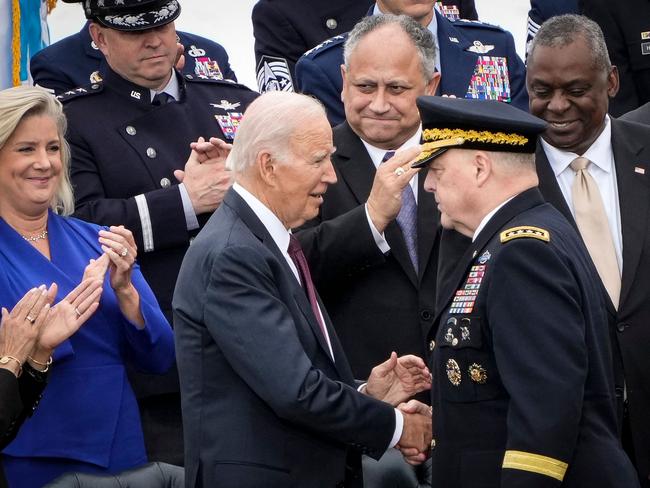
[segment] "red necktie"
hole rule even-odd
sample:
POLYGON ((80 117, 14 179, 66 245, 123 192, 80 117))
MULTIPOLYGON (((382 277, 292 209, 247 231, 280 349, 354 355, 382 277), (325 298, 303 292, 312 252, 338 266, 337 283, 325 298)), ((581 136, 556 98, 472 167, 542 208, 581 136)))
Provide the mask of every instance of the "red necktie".
POLYGON ((288 250, 288 254, 296 266, 299 272, 303 286, 308 298, 314 315, 320 327, 322 333, 327 343, 328 335, 325 326, 322 320, 317 301, 315 288, 312 280, 307 261, 300 244, 296 237, 291 233, 288 250))

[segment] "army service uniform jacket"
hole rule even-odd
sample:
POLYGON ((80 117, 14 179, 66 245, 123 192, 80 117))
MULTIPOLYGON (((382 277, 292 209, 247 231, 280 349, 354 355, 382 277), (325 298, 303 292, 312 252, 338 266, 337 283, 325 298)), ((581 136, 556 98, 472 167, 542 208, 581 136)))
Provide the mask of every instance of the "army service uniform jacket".
POLYGON ((458 487, 586 487, 615 488, 639 486, 633 469, 617 438, 611 355, 605 307, 596 271, 580 238, 563 216, 544 200, 535 187, 520 194, 501 207, 487 223, 461 259, 436 321, 429 337, 433 371, 433 486, 458 487))
MULTIPOLYGON (((65 38, 45 48, 34 55, 30 61, 30 71, 35 84, 54 91, 55 94, 60 94, 72 89, 101 81, 109 68, 103 55, 93 42, 86 22, 80 32, 65 38)), ((207 79, 229 79, 237 82, 235 74, 230 66, 227 53, 221 45, 208 39, 193 34, 177 31, 177 39, 184 47, 185 64, 181 73, 207 79)))
MULTIPOLYGON (((454 95, 460 98, 491 99, 508 102, 523 110, 528 111, 528 97, 525 85, 525 66, 516 53, 513 35, 497 26, 466 20, 450 21, 436 10, 437 34, 440 52, 441 79, 437 95, 454 95)), ((348 35, 341 35, 329 39, 302 56, 296 66, 296 77, 297 91, 314 96, 324 104, 331 124, 338 125, 345 119, 344 108, 341 100, 342 82, 340 67, 343 62, 343 46, 348 35)))
MULTIPOLYGON (((150 90, 131 83, 109 69, 104 82, 78 89, 78 95, 66 95, 62 97, 69 125, 67 139, 71 147, 71 177, 75 193, 76 207, 75 216, 102 225, 124 225, 134 233, 139 252, 138 258, 143 274, 152 288, 167 318, 171 320, 171 300, 175 282, 182 259, 192 237, 198 230, 188 231, 178 183, 172 172, 183 168, 190 154, 190 143, 202 136, 206 138, 213 136, 230 141, 245 108, 258 94, 245 87, 231 82, 200 79, 189 75, 179 79, 181 99, 158 107, 151 104, 150 90)), ((199 223, 204 223, 209 215, 198 215, 199 223)))

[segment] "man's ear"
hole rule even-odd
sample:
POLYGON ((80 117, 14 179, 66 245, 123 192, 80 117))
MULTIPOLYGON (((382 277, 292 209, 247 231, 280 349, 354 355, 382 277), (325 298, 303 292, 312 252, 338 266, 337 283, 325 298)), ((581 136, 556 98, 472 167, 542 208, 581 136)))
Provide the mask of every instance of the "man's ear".
POLYGON ((342 82, 341 100, 344 104, 344 94, 346 90, 347 82, 347 72, 344 64, 341 64, 340 69, 341 70, 342 82))
POLYGON ((90 22, 89 27, 89 32, 91 37, 95 44, 105 57, 106 56, 108 51, 104 29, 100 25, 95 22, 90 22))
POLYGON ((439 72, 435 72, 432 78, 427 84, 425 88, 425 95, 429 95, 431 96, 435 95, 438 85, 439 85, 441 76, 439 72))
POLYGON ((274 187, 277 183, 277 173, 278 161, 274 158, 273 158, 269 152, 262 151, 257 155, 255 163, 258 168, 261 180, 268 186, 274 187))
POLYGON ((486 152, 482 151, 477 151, 474 155, 472 163, 474 167, 476 182, 479 187, 483 186, 487 181, 492 171, 492 161, 490 157, 486 152))

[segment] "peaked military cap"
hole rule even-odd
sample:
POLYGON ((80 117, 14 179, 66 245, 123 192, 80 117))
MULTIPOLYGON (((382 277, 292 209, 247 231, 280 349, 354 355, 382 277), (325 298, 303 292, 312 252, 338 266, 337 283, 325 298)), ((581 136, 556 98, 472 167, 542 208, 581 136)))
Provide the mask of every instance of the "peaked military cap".
POLYGON ((149 29, 161 26, 174 21, 180 14, 181 8, 178 0, 62 0, 68 3, 83 3, 84 11, 87 18, 93 20, 106 27, 122 31, 136 31, 149 29))
POLYGON ((452 148, 477 149, 492 151, 526 153, 534 153, 539 135, 546 127, 546 123, 542 120, 506 103, 486 100, 463 99, 434 96, 422 96, 416 99, 422 122, 422 136, 423 152, 411 166, 418 168, 425 166, 428 162, 452 148))

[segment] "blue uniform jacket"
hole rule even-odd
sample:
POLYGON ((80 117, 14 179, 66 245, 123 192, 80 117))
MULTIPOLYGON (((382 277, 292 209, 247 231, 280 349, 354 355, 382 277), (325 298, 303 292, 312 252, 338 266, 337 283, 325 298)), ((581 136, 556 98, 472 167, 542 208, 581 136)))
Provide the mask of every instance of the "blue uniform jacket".
MULTIPOLYGON (((484 98, 508 101, 522 110, 528 110, 528 97, 525 85, 525 66, 516 53, 513 37, 510 33, 497 26, 466 20, 450 21, 436 11, 442 75, 438 94, 469 98, 484 98), (493 91, 489 88, 495 84, 502 86, 500 90, 493 91)), ((298 91, 315 96, 326 106, 330 123, 337 125, 345 119, 343 104, 341 100, 342 82, 340 67, 343 62, 343 45, 347 35, 342 35, 331 38, 302 56, 296 66, 296 79, 298 91)))
POLYGON ((527 35, 527 45, 535 36, 543 22, 554 16, 565 14, 578 14, 578 0, 530 0, 530 9, 528 14, 527 35))
MULTIPOLYGON (((65 38, 36 53, 30 60, 30 71, 35 84, 50 89, 59 94, 71 89, 100 81, 109 69, 102 52, 94 46, 86 23, 80 32, 65 38)), ((235 74, 230 66, 227 53, 221 45, 203 37, 179 31, 177 34, 179 42, 185 47, 185 65, 182 73, 213 79, 229 79, 237 82, 235 74)))
MULTIPOLYGON (((25 421, 16 438, 3 452, 10 455, 24 457, 41 456, 76 460, 108 468, 133 466, 146 459, 137 404, 125 371, 125 361, 130 361, 145 372, 162 374, 174 363, 173 334, 159 307, 153 294, 136 265, 131 280, 140 294, 141 308, 146 327, 140 331, 123 317, 107 276, 98 310, 72 337, 56 348, 46 390, 34 415, 25 421)), ((0 218, 0 303, 10 308, 32 287, 56 282, 58 286, 57 302, 62 299, 80 282, 89 259, 99 257, 102 253, 98 239, 99 226, 70 218, 64 218, 50 213, 48 220, 51 256, 49 261, 0 218)), ((29 473, 24 473, 23 486, 37 486, 29 483, 29 473)))

